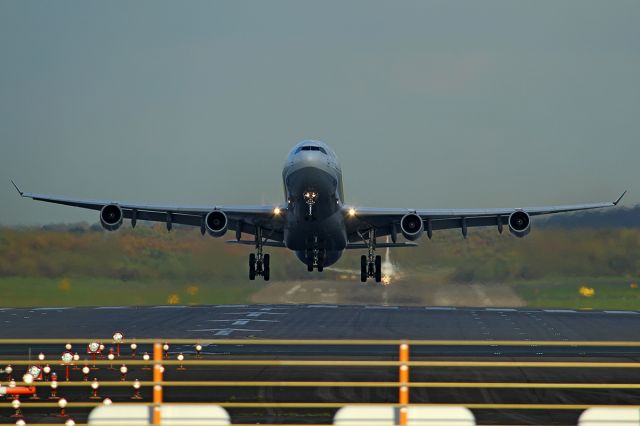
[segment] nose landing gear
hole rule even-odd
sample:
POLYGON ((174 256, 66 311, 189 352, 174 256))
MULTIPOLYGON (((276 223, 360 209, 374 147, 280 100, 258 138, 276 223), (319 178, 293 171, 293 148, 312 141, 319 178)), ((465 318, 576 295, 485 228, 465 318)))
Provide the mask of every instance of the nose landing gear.
POLYGON ((308 272, 312 272, 314 268, 319 272, 322 272, 324 267, 324 260, 325 254, 324 250, 320 249, 313 249, 311 250, 307 250, 306 255, 307 264, 307 268, 308 272))
POLYGON ((260 227, 258 227, 256 233, 256 253, 251 253, 249 256, 249 280, 255 280, 256 275, 262 276, 265 281, 269 281, 270 277, 270 254, 263 254, 263 245, 262 232, 260 227))
POLYGON ((369 254, 361 256, 361 282, 366 282, 369 277, 374 278, 377 283, 381 282, 382 277, 381 264, 381 255, 375 255, 376 243, 375 230, 370 229, 365 238, 365 234, 360 234, 360 236, 367 246, 369 254))

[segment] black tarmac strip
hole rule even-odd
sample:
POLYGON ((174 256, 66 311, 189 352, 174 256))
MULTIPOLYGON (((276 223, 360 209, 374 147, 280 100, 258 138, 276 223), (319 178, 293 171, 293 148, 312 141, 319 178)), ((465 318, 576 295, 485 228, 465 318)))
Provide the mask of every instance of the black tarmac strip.
MULTIPOLYGON (((563 309, 466 308, 322 305, 242 305, 172 306, 128 307, 0 309, 0 338, 76 338, 99 339, 108 346, 114 331, 122 331, 128 343, 135 338, 174 338, 201 339, 337 339, 486 340, 487 345, 411 346, 411 360, 549 361, 636 362, 640 359, 640 349, 604 343, 600 346, 498 346, 491 342, 497 340, 610 341, 640 341, 640 311, 578 311, 563 309)), ((312 385, 308 387, 265 387, 165 388, 165 401, 292 402, 397 402, 397 388, 320 387, 312 385)), ((410 398, 413 403, 461 403, 636 404, 640 397, 639 390, 578 389, 516 389, 412 388, 410 398)), ((411 368, 410 381, 418 382, 640 383, 640 372, 633 369, 587 368, 416 368, 411 368)), ((187 366, 186 372, 167 365, 165 380, 279 381, 398 381, 398 368, 328 367, 247 367, 187 366)), ((397 360, 398 348, 394 346, 244 345, 211 345, 203 349, 204 359, 284 359, 397 360)), ((336 409, 229 409, 233 423, 291 424, 330 423, 336 409)), ((576 425, 580 411, 565 410, 474 410, 478 424, 576 425)), ((41 345, 0 345, 0 358, 35 359, 39 352, 44 352, 49 360, 58 359, 64 348, 41 345)), ((29 408, 26 399, 24 405, 27 422, 62 423, 48 410, 29 408)), ((90 387, 64 387, 61 382, 59 393, 71 402, 89 402, 90 387)), ((115 387, 100 388, 100 395, 116 401, 130 401, 132 389, 115 387)), ((120 379, 120 372, 103 367, 90 375, 101 381, 120 379)), ((130 365, 127 379, 151 380, 151 372, 130 365)), ((171 359, 181 352, 189 359, 194 357, 193 345, 170 347, 171 359)), ((73 409, 69 412, 77 423, 86 421, 87 409, 73 409)), ((10 416, 13 409, 0 409, 0 423, 16 423, 10 416)), ((128 345, 123 345, 122 358, 114 363, 116 369, 130 358, 128 345)), ((71 370, 72 381, 82 380, 81 371, 71 370)), ((143 400, 150 401, 151 389, 142 389, 143 400)), ((50 394, 47 387, 38 391, 44 399, 50 394)), ((138 356, 152 348, 140 345, 138 356)), ((55 365, 59 377, 64 375, 63 367, 55 365)), ((85 347, 78 351, 86 359, 85 347)), ((4 375, 0 374, 0 383, 6 384, 4 375)))

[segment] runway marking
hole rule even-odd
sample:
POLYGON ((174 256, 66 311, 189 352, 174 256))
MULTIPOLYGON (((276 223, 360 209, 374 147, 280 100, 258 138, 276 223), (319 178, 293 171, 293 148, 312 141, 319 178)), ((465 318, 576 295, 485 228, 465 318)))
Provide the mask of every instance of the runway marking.
POLYGON ((285 293, 287 296, 291 296, 292 295, 298 290, 301 288, 301 285, 299 284, 293 287, 285 293))
POLYGON ((150 308, 155 309, 161 309, 168 308, 172 309, 179 308, 186 308, 189 306, 185 305, 159 305, 157 306, 153 306, 150 308))
POLYGON ((246 321, 265 322, 271 322, 276 323, 281 321, 277 320, 257 319, 214 319, 212 320, 208 320, 206 321, 217 322, 223 322, 242 321, 246 321))
POLYGON ((259 311, 255 311, 253 312, 233 312, 225 313, 223 314, 232 315, 245 315, 248 317, 258 317, 262 315, 287 315, 286 313, 272 312, 259 311))
POLYGON ((517 311, 516 309, 512 308, 485 308, 486 311, 506 312, 510 312, 517 311))
POLYGON ((553 313, 578 313, 577 311, 568 309, 545 309, 544 312, 553 313))
POLYGON ((445 311, 456 310, 456 308, 454 307, 425 307, 425 310, 441 310, 445 311))
POLYGON ((13 308, 0 308, 0 311, 4 311, 12 309, 13 308))
POLYGON ((629 311, 611 310, 606 310, 605 313, 612 314, 630 314, 635 315, 639 314, 638 312, 634 311, 629 311))
POLYGON ((397 306, 382 306, 368 305, 364 307, 366 308, 364 309, 387 309, 396 310, 400 308, 397 306))
POLYGON ((252 329, 251 329, 229 328, 211 328, 207 329, 199 329, 185 330, 188 332, 210 332, 217 331, 215 332, 224 331, 228 331, 232 332, 235 331, 256 332, 261 332, 264 330, 252 329))
POLYGON ((126 309, 129 307, 125 306, 105 306, 101 307, 96 307, 93 309, 100 310, 117 309, 126 309))
POLYGON ((336 305, 327 305, 318 304, 314 305, 308 305, 305 307, 310 308, 338 308, 338 306, 336 305))

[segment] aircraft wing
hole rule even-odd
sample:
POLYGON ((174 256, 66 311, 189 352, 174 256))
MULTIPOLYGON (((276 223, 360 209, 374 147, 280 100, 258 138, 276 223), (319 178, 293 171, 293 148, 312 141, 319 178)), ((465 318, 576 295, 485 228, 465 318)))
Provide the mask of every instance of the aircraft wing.
POLYGON ((23 192, 12 182, 16 189, 22 197, 45 202, 99 211, 106 205, 115 204, 122 209, 124 218, 129 219, 167 223, 169 229, 172 224, 178 224, 199 227, 204 231, 204 218, 210 212, 216 210, 223 211, 229 219, 229 230, 255 235, 257 225, 263 229, 263 236, 275 241, 283 241, 283 218, 286 213, 286 208, 281 205, 279 215, 273 214, 276 206, 260 205, 208 205, 194 206, 160 205, 123 202, 112 200, 98 200, 70 198, 23 192))
POLYGON ((423 220, 425 232, 431 237, 431 233, 435 230, 452 229, 460 229, 466 237, 466 228, 471 227, 498 226, 501 230, 503 226, 508 226, 508 218, 513 212, 520 211, 526 212, 530 216, 536 216, 603 208, 616 206, 625 195, 626 190, 619 198, 611 202, 540 207, 481 209, 416 209, 394 208, 357 208, 354 215, 349 215, 349 209, 344 209, 348 231, 349 241, 361 241, 359 234, 365 232, 369 229, 374 228, 377 236, 393 235, 400 232, 399 222, 405 214, 415 213, 423 220))

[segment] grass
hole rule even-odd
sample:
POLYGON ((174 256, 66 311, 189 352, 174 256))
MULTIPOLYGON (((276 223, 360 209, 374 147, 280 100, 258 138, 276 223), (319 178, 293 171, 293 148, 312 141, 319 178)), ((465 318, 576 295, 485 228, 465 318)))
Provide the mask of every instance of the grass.
POLYGON ((65 278, 61 279, 14 277, 0 277, 0 307, 27 307, 40 306, 44 307, 67 306, 109 306, 132 305, 189 304, 218 304, 247 302, 251 294, 257 290, 257 285, 243 284, 218 286, 214 282, 206 284, 170 282, 122 281, 108 278, 65 278))
MULTIPOLYGON (((640 290, 637 286, 638 280, 625 277, 610 277, 570 278, 564 277, 556 279, 551 278, 518 282, 514 283, 515 290, 527 303, 528 307, 548 308, 635 310, 640 309, 640 290), (593 289, 595 293, 589 298, 580 293, 580 288, 593 289)), ((582 291, 588 295, 590 291, 582 291)))

